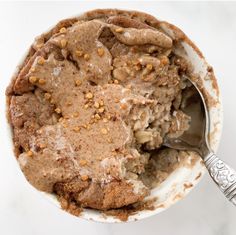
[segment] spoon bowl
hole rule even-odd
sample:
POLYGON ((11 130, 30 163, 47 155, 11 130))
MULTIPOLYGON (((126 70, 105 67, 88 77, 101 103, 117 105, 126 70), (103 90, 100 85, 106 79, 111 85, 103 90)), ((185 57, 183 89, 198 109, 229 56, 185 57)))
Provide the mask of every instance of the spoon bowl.
POLYGON ((183 92, 183 99, 180 108, 184 113, 191 117, 190 126, 188 130, 183 133, 180 137, 176 138, 165 138, 164 145, 168 147, 180 150, 189 150, 198 152, 201 156, 209 153, 210 149, 208 141, 209 127, 209 116, 207 108, 202 95, 198 88, 193 84, 191 80, 187 79, 192 86, 187 87, 183 92))
POLYGON ((181 106, 181 110, 186 114, 191 117, 190 126, 188 130, 183 133, 180 137, 176 138, 166 138, 164 141, 164 145, 170 148, 179 150, 196 151, 200 155, 204 162, 207 168, 210 175, 215 182, 219 188, 230 201, 236 206, 236 172, 230 167, 216 156, 214 152, 210 148, 208 140, 209 132, 209 114, 206 103, 203 96, 201 92, 198 88, 192 81, 188 79, 191 85, 192 86, 187 87, 183 93, 183 98, 181 106))

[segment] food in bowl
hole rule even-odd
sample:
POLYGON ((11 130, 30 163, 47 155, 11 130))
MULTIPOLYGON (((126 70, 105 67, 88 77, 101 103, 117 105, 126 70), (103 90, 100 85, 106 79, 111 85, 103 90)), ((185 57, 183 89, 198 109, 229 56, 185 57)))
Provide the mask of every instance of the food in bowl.
POLYGON ((13 131, 13 139, 16 157, 27 180, 38 190, 55 194, 64 209, 77 216, 85 207, 104 211, 122 208, 142 202, 150 194, 151 190, 159 185, 176 169, 191 159, 198 159, 197 154, 171 149, 163 145, 164 139, 181 136, 189 127, 190 117, 181 110, 181 102, 185 89, 191 85, 187 78, 197 80, 192 64, 179 54, 181 38, 174 38, 162 29, 161 22, 151 16, 137 12, 113 10, 96 10, 78 17, 61 21, 51 30, 36 39, 23 63, 7 90, 9 120, 13 131))

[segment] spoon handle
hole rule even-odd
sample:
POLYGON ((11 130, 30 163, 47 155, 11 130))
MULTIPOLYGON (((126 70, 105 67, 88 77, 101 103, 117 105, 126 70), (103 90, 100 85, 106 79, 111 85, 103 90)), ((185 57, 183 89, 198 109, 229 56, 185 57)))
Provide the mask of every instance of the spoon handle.
POLYGON ((231 201, 236 207, 236 171, 234 170, 230 167, 213 153, 210 153, 204 160, 206 166, 210 175, 215 182, 226 197, 229 201, 231 201))

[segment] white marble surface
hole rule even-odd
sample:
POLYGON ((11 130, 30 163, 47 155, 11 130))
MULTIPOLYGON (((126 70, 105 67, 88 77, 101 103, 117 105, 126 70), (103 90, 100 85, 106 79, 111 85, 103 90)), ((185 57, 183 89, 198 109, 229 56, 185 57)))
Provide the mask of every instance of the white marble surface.
POLYGON ((236 208, 227 202, 207 175, 187 197, 165 212, 142 221, 126 224, 101 224, 82 220, 71 216, 59 210, 31 189, 21 173, 14 158, 11 154, 10 147, 7 141, 4 113, 4 92, 16 64, 35 36, 42 32, 59 20, 89 9, 114 7, 143 10, 178 25, 199 47, 215 70, 222 93, 224 108, 224 129, 218 154, 236 168, 236 156, 235 152, 236 140, 236 127, 235 123, 236 117, 236 77, 235 73, 236 65, 236 3, 191 3, 137 2, 119 1, 101 2, 83 1, 85 2, 37 3, 0 3, 0 89, 2 97, 0 107, 0 121, 1 125, 0 136, 0 234, 7 235, 78 234, 96 234, 103 235, 134 234, 139 235, 144 234, 199 235, 236 235, 236 208))

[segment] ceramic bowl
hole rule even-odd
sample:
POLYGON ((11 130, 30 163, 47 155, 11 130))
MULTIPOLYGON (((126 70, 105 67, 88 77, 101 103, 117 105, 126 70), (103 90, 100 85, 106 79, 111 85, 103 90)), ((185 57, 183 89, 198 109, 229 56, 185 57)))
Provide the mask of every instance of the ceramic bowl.
MULTIPOLYGON (((186 58, 192 64, 195 73, 199 74, 199 79, 202 86, 202 91, 206 99, 206 102, 209 109, 210 121, 210 130, 209 141, 213 150, 216 151, 220 140, 222 125, 222 108, 219 90, 212 68, 207 63, 199 49, 194 44, 180 29, 173 25, 163 21, 157 20, 164 31, 173 38, 181 38, 181 46, 175 53, 180 54, 186 58)), ((191 165, 191 167, 183 166, 177 169, 167 177, 168 178, 157 187, 151 191, 151 195, 144 200, 157 198, 154 204, 155 210, 146 210, 138 212, 136 214, 129 216, 128 221, 133 221, 140 220, 159 213, 165 210, 182 199, 190 192, 192 188, 196 186, 206 172, 205 166, 203 164, 200 158, 191 165)), ((91 209, 84 209, 80 216, 80 218, 108 223, 121 222, 120 220, 112 216, 105 216, 99 211, 91 209)), ((55 196, 47 193, 40 192, 50 201, 60 208, 60 205, 55 196)), ((11 129, 9 126, 9 141, 12 141, 11 129)), ((20 62, 18 67, 21 66, 26 57, 26 55, 20 62)), ((140 13, 145 17, 151 17, 144 13, 140 13)), ((103 10, 108 13, 113 10, 103 10)), ((93 11, 88 14, 93 15, 95 11, 93 11)), ((124 12, 121 9, 117 11, 124 12)), ((28 55, 29 51, 25 54, 28 55)), ((81 18, 81 15, 77 17, 81 18)))

